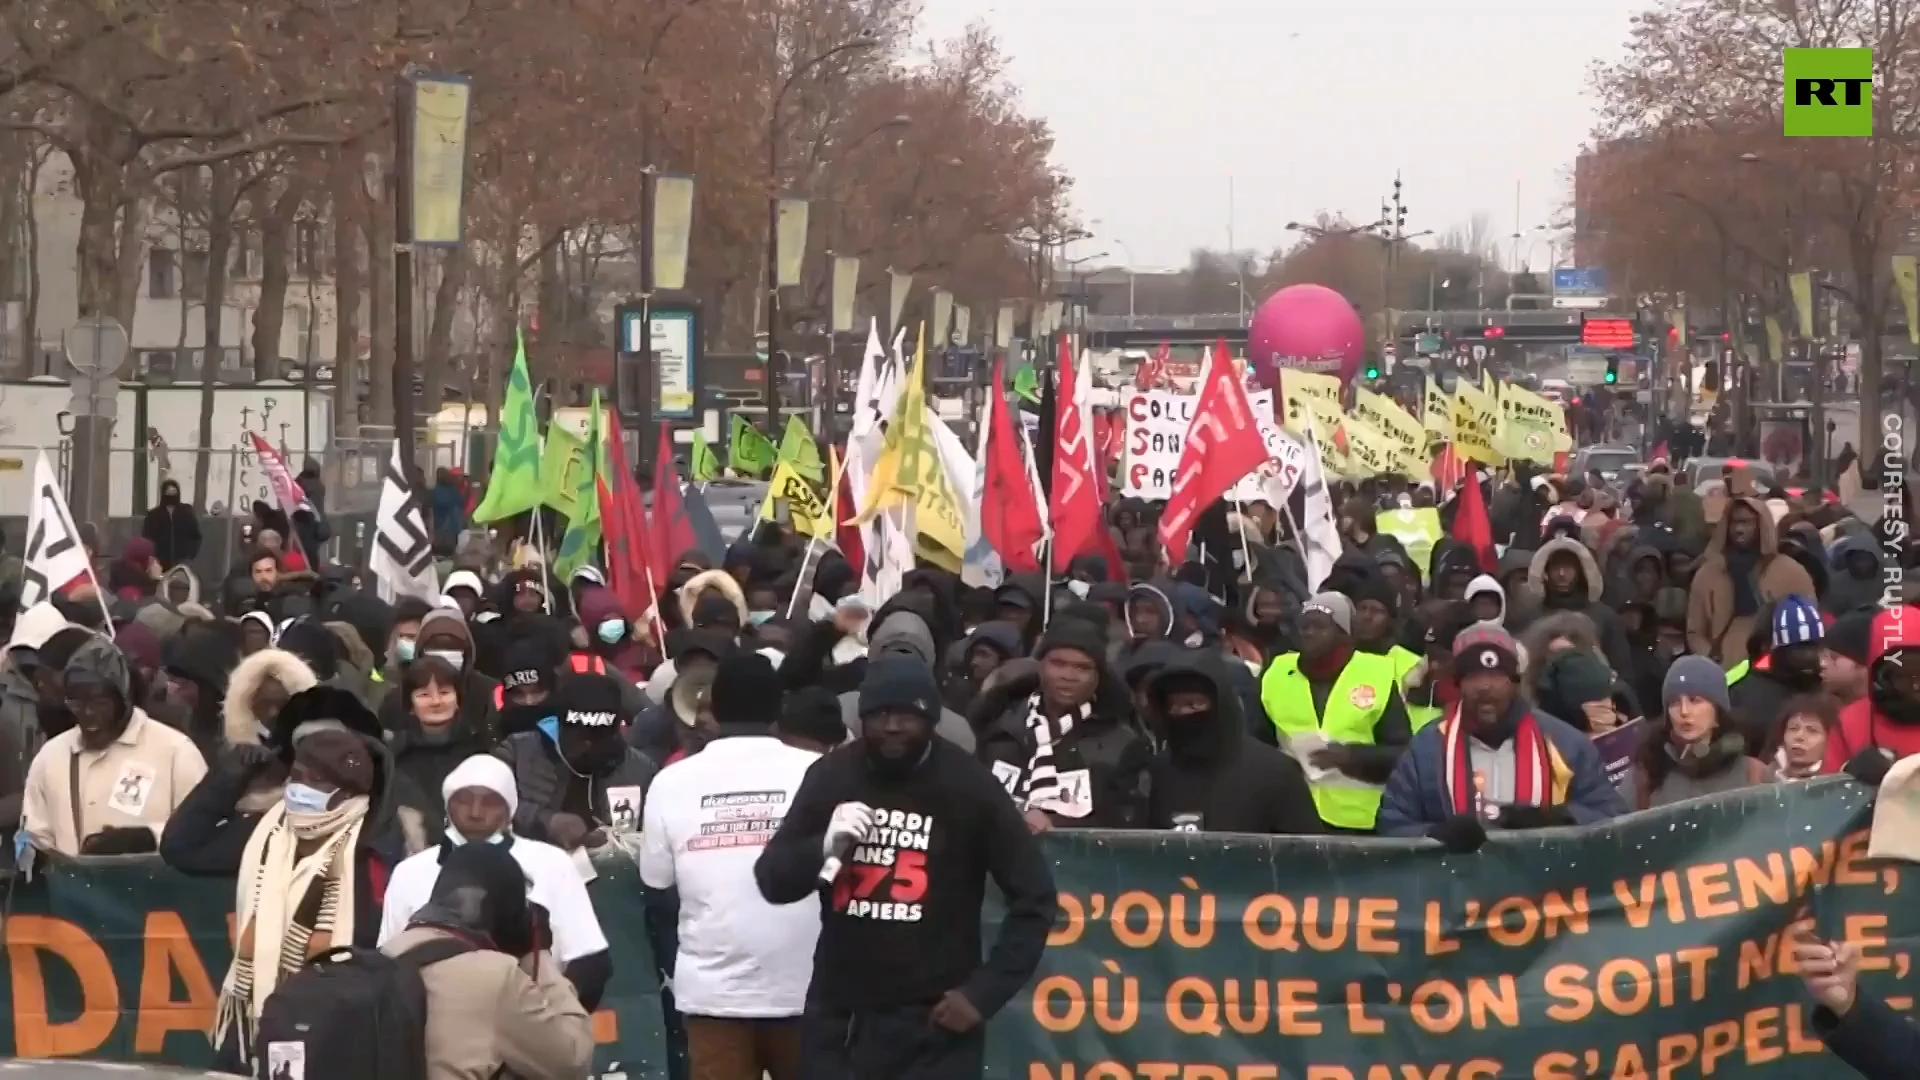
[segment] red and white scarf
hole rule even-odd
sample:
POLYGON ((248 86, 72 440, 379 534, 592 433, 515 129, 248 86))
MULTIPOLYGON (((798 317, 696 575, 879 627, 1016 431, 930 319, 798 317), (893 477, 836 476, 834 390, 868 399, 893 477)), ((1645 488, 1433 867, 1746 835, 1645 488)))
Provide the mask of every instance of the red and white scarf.
MULTIPOLYGON (((1514 805, 1547 806, 1552 801, 1552 764, 1549 743, 1529 709, 1522 714, 1511 740, 1515 764, 1514 805)), ((1455 813, 1482 813, 1481 794, 1472 765, 1466 725, 1460 722, 1460 706, 1456 705, 1445 718, 1443 731, 1445 775, 1447 779, 1449 800, 1455 813)))

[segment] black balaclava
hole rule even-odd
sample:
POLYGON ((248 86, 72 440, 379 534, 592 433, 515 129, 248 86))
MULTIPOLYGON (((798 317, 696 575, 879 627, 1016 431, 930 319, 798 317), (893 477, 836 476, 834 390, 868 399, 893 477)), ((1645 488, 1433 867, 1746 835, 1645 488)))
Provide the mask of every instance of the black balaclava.
POLYGON ((1209 762, 1217 759, 1228 747, 1225 731, 1220 721, 1219 685, 1199 672, 1188 669, 1156 672, 1148 681, 1147 689, 1155 731, 1165 742, 1168 754, 1178 762, 1209 762), (1204 711, 1186 713, 1176 717, 1167 714, 1167 702, 1172 693, 1193 691, 1206 694, 1210 705, 1204 711))

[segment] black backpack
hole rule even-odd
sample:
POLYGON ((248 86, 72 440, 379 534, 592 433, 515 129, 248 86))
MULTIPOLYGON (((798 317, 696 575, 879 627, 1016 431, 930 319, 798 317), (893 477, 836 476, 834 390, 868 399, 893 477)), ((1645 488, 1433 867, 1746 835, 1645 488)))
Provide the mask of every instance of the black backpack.
POLYGON ((314 958, 277 987, 265 1004, 253 1047, 255 1080, 329 1080, 351 1076, 355 1080, 428 1080, 425 1034, 427 995, 420 973, 423 968, 475 950, 475 946, 452 937, 425 942, 394 958, 372 948, 338 948, 314 958))

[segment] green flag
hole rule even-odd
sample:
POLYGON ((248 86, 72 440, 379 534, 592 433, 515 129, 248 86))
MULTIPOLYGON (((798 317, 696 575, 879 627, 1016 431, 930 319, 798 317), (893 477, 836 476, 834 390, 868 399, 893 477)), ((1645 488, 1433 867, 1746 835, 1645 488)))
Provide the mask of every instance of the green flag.
POLYGON ((604 451, 601 418, 602 408, 600 394, 597 388, 592 396, 589 429, 583 444, 585 467, 575 469, 568 479, 574 484, 569 494, 574 507, 555 558, 554 569, 562 581, 570 581, 574 572, 591 562, 600 544, 602 534, 597 481, 604 468, 604 451))
MULTIPOLYGON (((547 430, 540 466, 541 502, 571 519, 579 513, 578 499, 582 491, 580 480, 583 474, 592 482, 587 438, 556 423, 549 423, 547 430)), ((591 486, 585 489, 588 497, 592 498, 591 486)))
POLYGON ((717 457, 700 430, 696 429, 693 433, 690 453, 689 481, 696 483, 706 483, 720 478, 721 468, 717 457))
POLYGON ((1038 377, 1032 365, 1028 364, 1022 366, 1015 372, 1012 385, 1013 394, 1031 403, 1037 404, 1041 401, 1038 377))
POLYGON ((474 522, 483 524, 498 521, 535 508, 541 504, 543 492, 540 473, 542 452, 539 429, 527 367, 523 335, 516 342, 516 353, 499 419, 499 435, 484 497, 471 516, 474 522))
POLYGON ((787 463, 800 475, 817 486, 824 486, 826 477, 825 464, 822 460, 812 434, 803 421, 797 415, 789 418, 778 452, 778 460, 787 463))
POLYGON ((770 440, 741 415, 735 414, 732 419, 728 451, 730 468, 738 474, 755 478, 765 478, 776 461, 776 449, 770 440))

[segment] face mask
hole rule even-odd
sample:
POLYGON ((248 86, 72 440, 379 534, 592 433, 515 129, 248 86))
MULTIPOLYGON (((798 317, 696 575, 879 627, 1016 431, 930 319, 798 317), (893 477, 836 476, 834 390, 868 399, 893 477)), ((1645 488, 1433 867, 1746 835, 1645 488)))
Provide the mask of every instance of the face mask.
POLYGON ((599 623, 596 628, 597 637, 604 643, 611 645, 619 642, 626 636, 626 622, 621 619, 607 619, 599 623))
POLYGON ((315 814, 324 813, 327 809, 334 793, 320 790, 299 782, 289 782, 284 788, 284 801, 288 813, 300 813, 315 814))
POLYGON ((409 637, 403 637, 396 640, 395 649, 396 656, 401 663, 409 663, 415 658, 417 645, 416 640, 409 637))
POLYGON ((456 672, 462 671, 465 659, 465 655, 461 651, 447 650, 429 650, 425 655, 439 659, 444 662, 456 672))
POLYGON ((1068 583, 1067 587, 1077 598, 1084 599, 1090 594, 1090 584, 1086 582, 1077 580, 1073 580, 1068 583))
POLYGON ((1204 638, 1202 634, 1196 631, 1186 636, 1183 640, 1184 647, 1193 648, 1199 648, 1204 642, 1204 638))
POLYGON ((777 613, 771 610, 766 610, 762 611, 753 611, 749 613, 749 623, 756 626, 765 624, 775 618, 777 613))

